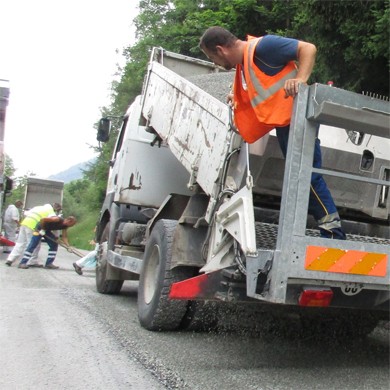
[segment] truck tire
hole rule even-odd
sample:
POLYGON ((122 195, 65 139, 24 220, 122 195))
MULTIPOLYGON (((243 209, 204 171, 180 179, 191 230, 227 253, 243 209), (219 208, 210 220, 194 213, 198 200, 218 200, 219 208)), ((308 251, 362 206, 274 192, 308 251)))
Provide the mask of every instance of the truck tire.
POLYGON ((177 222, 172 220, 166 220, 162 219, 157 222, 154 227, 146 245, 139 282, 138 293, 138 315, 141 326, 149 330, 158 331, 174 330, 179 328, 182 320, 186 313, 188 302, 187 300, 170 300, 168 296, 171 285, 175 282, 183 280, 192 276, 192 272, 191 268, 178 267, 170 270, 172 251, 173 237, 177 222))
POLYGON ((96 287, 98 292, 104 294, 118 294, 122 287, 124 280, 111 280, 107 279, 107 273, 109 265, 107 261, 107 256, 108 242, 110 225, 111 224, 107 223, 104 229, 100 240, 100 244, 97 257, 96 272, 96 287))

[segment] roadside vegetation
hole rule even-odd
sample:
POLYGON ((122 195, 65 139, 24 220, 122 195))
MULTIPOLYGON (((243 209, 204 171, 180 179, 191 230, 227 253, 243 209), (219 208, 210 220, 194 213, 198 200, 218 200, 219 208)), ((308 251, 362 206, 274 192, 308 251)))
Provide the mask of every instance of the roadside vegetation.
MULTIPOLYGON (((389 96, 389 65, 390 9, 388 0, 326 1, 312 0, 140 0, 139 5, 139 15, 134 19, 137 42, 123 51, 127 65, 118 69, 119 81, 112 81, 110 106, 102 108, 102 116, 120 117, 141 90, 144 76, 152 47, 159 46, 165 49, 198 58, 206 59, 198 47, 199 38, 207 27, 218 25, 227 28, 240 38, 245 40, 246 34, 261 36, 265 34, 278 34, 313 42, 318 48, 317 61, 310 82, 326 83, 331 79, 335 86, 360 93, 367 92, 382 96, 389 96)), ((105 194, 110 160, 120 122, 113 121, 111 137, 106 144, 95 146, 100 156, 84 172, 83 179, 74 181, 65 185, 64 200, 64 215, 74 214, 80 222, 69 231, 72 245, 82 249, 93 249, 89 243, 93 236, 93 232, 105 194)), ((23 177, 15 177, 13 194, 6 199, 7 204, 23 197, 26 177, 34 174, 30 172, 23 177)), ((12 178, 15 171, 10 157, 6 161, 6 174, 12 178)), ((133 20, 129 14, 129 23, 133 20)))

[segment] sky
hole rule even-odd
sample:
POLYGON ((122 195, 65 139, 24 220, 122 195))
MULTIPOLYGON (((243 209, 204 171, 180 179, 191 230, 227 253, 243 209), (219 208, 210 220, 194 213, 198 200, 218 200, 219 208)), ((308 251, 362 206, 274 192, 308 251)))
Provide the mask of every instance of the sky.
POLYGON ((124 65, 123 48, 135 43, 135 31, 133 19, 138 14, 138 0, 0 0, 0 79, 9 80, 10 94, 6 115, 5 130, 5 152, 13 161, 17 176, 33 173, 37 176, 44 178, 63 171, 76 164, 87 161, 96 155, 90 145, 97 146, 96 130, 93 126, 100 118, 100 108, 109 105, 111 83, 115 78, 117 64, 124 65))

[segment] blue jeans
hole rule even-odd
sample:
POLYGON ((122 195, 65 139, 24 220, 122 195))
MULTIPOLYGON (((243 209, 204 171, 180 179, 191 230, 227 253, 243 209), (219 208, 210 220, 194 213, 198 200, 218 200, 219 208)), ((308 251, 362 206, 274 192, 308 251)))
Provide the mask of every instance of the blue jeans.
MULTIPOLYGON (((48 255, 45 266, 47 266, 53 263, 55 259, 57 252, 58 248, 58 244, 54 235, 51 231, 46 231, 44 236, 47 243, 49 247, 48 255)), ((33 235, 29 244, 25 251, 22 259, 19 264, 27 264, 31 257, 35 249, 41 241, 42 237, 38 232, 34 231, 33 235)))
MULTIPOLYGON (((309 212, 317 221, 320 231, 321 237, 339 239, 345 239, 346 237, 344 232, 341 227, 341 223, 339 215, 330 192, 321 174, 317 173, 312 173, 310 190, 309 205, 309 212)), ((286 157, 290 126, 283 127, 277 128, 276 129, 277 138, 284 157, 286 157)), ((316 137, 313 161, 313 167, 317 168, 321 168, 322 164, 322 160, 320 144, 320 140, 316 137)))

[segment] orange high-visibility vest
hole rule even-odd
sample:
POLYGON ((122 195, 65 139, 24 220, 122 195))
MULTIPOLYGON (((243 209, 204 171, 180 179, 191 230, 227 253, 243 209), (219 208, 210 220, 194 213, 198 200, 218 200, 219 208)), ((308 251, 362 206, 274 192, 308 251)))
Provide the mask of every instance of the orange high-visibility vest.
POLYGON ((297 71, 294 61, 290 61, 280 72, 272 76, 267 75, 256 66, 253 59, 256 46, 261 38, 248 37, 247 47, 244 51, 244 66, 237 65, 234 86, 234 118, 235 124, 240 134, 246 142, 252 143, 262 137, 274 128, 289 125, 291 118, 293 102, 292 96, 285 98, 284 84, 287 79, 295 78, 297 71), (245 80, 241 77, 243 72, 245 80))

